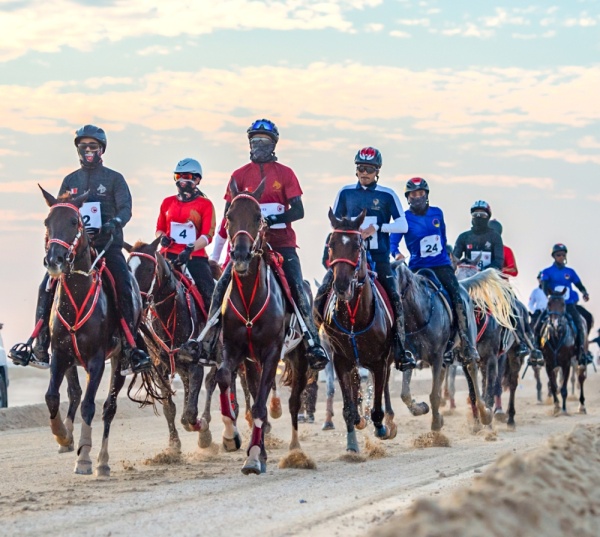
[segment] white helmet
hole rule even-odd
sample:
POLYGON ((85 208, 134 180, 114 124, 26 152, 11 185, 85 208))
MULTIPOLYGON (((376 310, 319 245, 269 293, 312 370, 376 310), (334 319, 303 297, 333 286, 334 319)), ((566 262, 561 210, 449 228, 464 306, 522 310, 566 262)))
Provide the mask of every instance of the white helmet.
POLYGON ((202 169, 201 165, 197 160, 190 158, 186 158, 179 161, 173 173, 188 173, 197 174, 202 178, 202 169))

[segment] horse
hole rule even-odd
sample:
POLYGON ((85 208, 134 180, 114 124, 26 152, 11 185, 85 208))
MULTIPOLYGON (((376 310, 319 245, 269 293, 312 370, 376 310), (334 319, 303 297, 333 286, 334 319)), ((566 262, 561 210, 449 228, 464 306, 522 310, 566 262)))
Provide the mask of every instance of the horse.
POLYGON ((298 434, 298 414, 301 403, 301 394, 305 387, 308 367, 301 335, 296 328, 296 317, 282 285, 274 273, 281 261, 277 253, 269 249, 265 240, 266 224, 262 216, 259 202, 265 187, 264 178, 254 192, 246 191, 240 192, 234 180, 229 184, 232 200, 226 215, 228 234, 231 246, 232 279, 223 308, 223 360, 216 373, 216 378, 220 392, 221 412, 224 425, 223 446, 226 451, 235 451, 241 447, 241 438, 236 425, 237 416, 230 402, 232 375, 243 363, 249 390, 253 397, 252 415, 253 425, 246 460, 241 470, 245 475, 265 473, 267 465, 267 454, 265 448, 265 435, 270 427, 267 418, 267 399, 273 387, 279 361, 285 355, 284 383, 291 386, 289 408, 292 424, 292 438, 289 449, 301 449, 298 434))
POLYGON ((354 425, 361 425, 361 417, 358 410, 360 381, 358 365, 371 371, 374 381, 374 398, 370 416, 375 429, 375 436, 381 439, 390 439, 396 437, 397 427, 393 420, 394 414, 389 397, 386 397, 385 414, 382 408, 382 398, 390 377, 391 355, 392 321, 385 304, 369 272, 366 257, 366 248, 359 229, 365 218, 366 209, 355 219, 346 218, 338 219, 330 208, 329 219, 333 228, 328 246, 330 266, 333 273, 332 292, 325 307, 323 319, 320 312, 315 312, 315 323, 325 331, 332 354, 332 358, 343 398, 343 414, 347 431, 347 451, 358 453, 359 448, 354 425))
MULTIPOLYGON (((577 355, 577 350, 575 330, 567 317, 564 296, 566 289, 561 292, 555 292, 548 297, 547 309, 541 322, 540 337, 540 347, 544 357, 546 370, 550 384, 550 390, 554 403, 554 415, 561 413, 566 414, 566 404, 568 393, 568 382, 571 369, 571 359, 577 355), (561 372, 561 385, 560 392, 562 399, 562 410, 557 395, 557 370, 561 372)), ((577 370, 580 392, 578 413, 586 414, 584 392, 584 383, 586 376, 586 365, 578 365, 577 370)), ((585 323, 584 318, 581 323, 585 323)), ((584 324, 584 334, 586 328, 584 324)))
MULTIPOLYGON (((52 354, 49 386, 45 398, 50 414, 50 428, 59 446, 59 453, 74 451, 73 426, 75 414, 81 403, 82 424, 74 473, 88 475, 92 474, 92 462, 90 455, 92 444, 92 422, 95 412, 95 397, 104 371, 106 358, 110 358, 112 372, 109 393, 103 408, 104 429, 101 448, 97 460, 96 475, 105 477, 110 475, 108 444, 110 429, 117 407, 117 396, 126 381, 120 373, 120 321, 115 308, 116 297, 103 287, 103 274, 107 273, 102 259, 95 269, 92 263, 91 246, 79 210, 88 197, 88 192, 75 197, 66 195, 57 199, 40 187, 50 211, 45 221, 47 233, 47 249, 44 263, 50 277, 59 279, 50 320, 52 354), (60 387, 65 376, 67 380, 69 404, 66 418, 63 423, 60 411, 60 387), (83 398, 76 369, 79 365, 87 371, 87 387, 83 398)), ((133 282, 135 311, 137 318, 141 319, 141 298, 137 285, 133 282)), ((148 373, 142 373, 144 385, 148 387, 148 373)), ((137 346, 143 346, 143 340, 138 337, 137 346)), ((135 380, 131 380, 130 389, 135 380)))
MULTIPOLYGON (((169 380, 177 373, 181 378, 184 389, 184 410, 181 417, 181 423, 186 431, 199 433, 198 442, 199 448, 208 448, 212 442, 212 435, 209 426, 211 419, 210 408, 212 395, 216 386, 215 376, 216 366, 210 369, 205 382, 207 394, 202 416, 198 420, 198 402, 204 375, 204 366, 198 363, 190 361, 188 355, 179 352, 181 345, 193 337, 197 337, 206 322, 206 308, 200 296, 194 297, 194 290, 186 285, 184 277, 157 249, 160 241, 160 236, 148 244, 139 241, 133 246, 128 247, 129 254, 128 265, 138 283, 144 302, 144 322, 143 326, 149 348, 155 358, 157 383, 161 386, 164 411, 169 430, 169 448, 179 454, 181 450, 181 443, 175 424, 176 407, 172 397, 169 380)), ((220 270, 216 264, 216 277, 220 276, 220 270)), ((210 266, 214 273, 215 266, 210 266)))
MULTIPOLYGON (((432 388, 430 394, 432 420, 431 431, 440 431, 443 426, 443 417, 440 412, 442 384, 444 380, 444 355, 448 349, 448 343, 454 336, 452 313, 446 301, 441 295, 441 289, 435 285, 428 276, 413 273, 404 263, 397 263, 396 269, 405 316, 405 325, 406 347, 412 351, 419 360, 430 366, 432 373, 432 388)), ((477 378, 477 363, 467 363, 463 366, 468 384, 470 400, 475 423, 490 424, 492 418, 490 409, 486 405, 480 394, 477 378)), ((411 370, 403 373, 401 398, 414 416, 428 412, 429 408, 426 403, 415 403, 410 392, 411 370)), ((473 312, 467 289, 461 287, 467 315, 472 318, 473 312)), ((474 287, 485 285, 485 281, 472 284, 474 287)), ((474 323, 470 323, 469 330, 475 331, 474 323)))

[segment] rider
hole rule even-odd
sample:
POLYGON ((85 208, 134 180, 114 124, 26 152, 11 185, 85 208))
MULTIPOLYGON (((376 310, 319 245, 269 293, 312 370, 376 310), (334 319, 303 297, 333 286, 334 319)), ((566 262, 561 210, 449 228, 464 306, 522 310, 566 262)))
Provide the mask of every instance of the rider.
POLYGON ((566 306, 566 310, 573 322, 576 328, 576 340, 578 359, 581 364, 585 357, 585 342, 587 339, 587 333, 584 333, 580 312, 578 311, 577 304, 579 297, 573 286, 577 287, 581 292, 585 302, 589 301, 589 295, 585 287, 577 274, 573 269, 566 266, 567 262, 567 247, 561 243, 557 243, 552 248, 551 254, 554 260, 553 264, 541 272, 542 287, 545 293, 549 295, 555 292, 561 292, 566 289, 564 297, 566 306))
POLYGON ((479 362, 479 357, 474 339, 469 328, 469 321, 475 322, 474 318, 469 319, 460 291, 460 286, 455 274, 447 247, 446 227, 442 210, 429 205, 429 186, 425 179, 416 177, 407 181, 405 189, 405 196, 409 205, 409 210, 405 213, 408 224, 408 231, 403 234, 392 233, 391 238, 391 250, 392 254, 398 251, 399 244, 403 236, 410 254, 409 268, 413 271, 424 268, 432 270, 450 295, 452 308, 457 322, 463 357, 467 361, 479 362))
MULTIPOLYGON (((394 276, 390 264, 390 233, 404 233, 409 229, 400 200, 393 190, 378 184, 379 172, 382 165, 382 156, 378 148, 366 147, 357 152, 354 160, 358 182, 344 187, 338 193, 332 210, 337 218, 356 217, 366 208, 367 212, 361 231, 363 238, 366 242, 371 265, 376 272, 377 278, 387 292, 394 310, 395 320, 393 328, 394 359, 396 366, 402 370, 413 368, 417 365, 412 353, 404 349, 404 315, 397 280, 394 276)), ((329 269, 315 299, 315 310, 320 316, 331 289, 333 280, 333 272, 329 269)))
MULTIPOLYGON (((145 351, 136 347, 134 341, 137 331, 134 315, 134 308, 132 278, 122 251, 123 245, 123 228, 130 220, 132 213, 132 198, 124 177, 119 173, 104 166, 102 157, 106 150, 107 138, 104 130, 93 125, 85 125, 76 131, 74 141, 79 157, 81 168, 65 176, 59 191, 59 197, 66 194, 79 195, 89 191, 87 201, 80 210, 84 224, 89 235, 94 237, 94 247, 100 252, 108 246, 104 254, 106 265, 114 278, 119 310, 129 334, 122 336, 125 357, 129 362, 133 373, 150 369, 151 363, 145 351), (101 211, 98 219, 98 206, 101 211), (108 244, 112 235, 112 244, 108 244)), ((26 351, 27 345, 17 344, 11 351, 11 357, 17 363, 24 365, 28 364, 45 369, 49 367, 50 330, 48 321, 52 307, 55 286, 47 273, 39 289, 36 313, 36 322, 43 318, 42 327, 37 337, 33 353, 26 351)), ((130 372, 126 363, 122 374, 130 372)))
POLYGON ((161 205, 156 228, 156 236, 161 236, 162 253, 177 265, 186 266, 205 304, 209 306, 214 288, 214 283, 205 248, 212 241, 215 231, 215 212, 212 202, 199 190, 198 186, 202 178, 202 167, 196 159, 186 158, 178 162, 174 171, 174 179, 178 194, 165 198, 161 205))
POLYGON ((488 224, 492 213, 490 205, 486 202, 482 200, 478 200, 471 206, 472 224, 471 230, 465 231, 459 235, 454 246, 454 254, 459 260, 465 257, 470 261, 476 261, 480 269, 490 268, 494 268, 500 271, 502 270, 504 260, 503 247, 503 243, 500 235, 491 229, 488 224))
MULTIPOLYGON (((502 267, 502 274, 506 276, 514 277, 518 276, 518 269, 516 263, 516 261, 513 250, 505 244, 503 244, 503 249, 504 259, 502 267)), ((488 224, 489 228, 498 233, 501 237, 503 229, 502 225, 499 221, 495 219, 491 219, 488 224)))
MULTIPOLYGON (((302 272, 299 258, 296 252, 296 236, 291 223, 304 218, 304 209, 301 197, 303 193, 296 176, 292 169, 279 163, 274 151, 279 138, 279 132, 275 124, 267 119, 258 119, 251 124, 247 131, 249 141, 251 162, 233 172, 231 179, 235 181, 239 191, 248 190, 254 191, 265 178, 265 189, 260 200, 267 227, 266 239, 272 249, 283 256, 283 269, 297 307, 308 330, 304 335, 307 342, 307 358, 311 367, 317 370, 323 369, 328 361, 327 353, 321 345, 316 327, 313 320, 309 303, 304 290, 302 272)), ((221 309, 225 293, 230 282, 232 267, 230 263, 224 271, 216 287, 212 298, 209 319, 213 319, 221 309)), ((209 355, 214 348, 220 331, 220 322, 211 327, 204 336, 203 340, 208 342, 209 355)), ((225 196, 225 215, 229 209, 232 200, 228 186, 225 196)))
POLYGON ((531 325, 534 329, 540 316, 546 309, 548 301, 547 297, 543 290, 541 278, 543 273, 540 271, 537 276, 538 285, 532 292, 530 296, 528 306, 531 316, 531 325))

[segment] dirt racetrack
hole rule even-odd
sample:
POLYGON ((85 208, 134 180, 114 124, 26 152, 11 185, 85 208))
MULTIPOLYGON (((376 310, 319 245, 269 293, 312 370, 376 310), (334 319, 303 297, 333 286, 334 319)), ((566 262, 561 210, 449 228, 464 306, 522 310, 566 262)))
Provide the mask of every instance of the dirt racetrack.
MULTIPOLYGON (((47 424, 47 410, 42 403, 47 381, 46 374, 29 368, 11 369, 10 404, 37 403, 0 410, 0 535, 142 535, 146 537, 172 535, 280 536, 285 535, 327 536, 380 535, 537 535, 598 535, 600 489, 600 376, 590 368, 586 389, 588 415, 577 414, 577 401, 569 400, 569 416, 552 417, 551 407, 535 403, 533 375, 529 372, 517 394, 517 430, 510 433, 502 422, 474 434, 469 425, 466 406, 466 383, 463 377, 457 377, 457 410, 445 416, 444 434, 450 447, 415 447, 427 444, 431 416, 412 417, 398 398, 399 377, 392 381, 398 436, 384 443, 373 438, 371 425, 359 433, 363 458, 351 463, 344 455, 345 438, 339 389, 336 393, 335 431, 321 432, 320 425, 324 416, 324 384, 320 384, 316 424, 300 424, 300 439, 305 453, 316 463, 316 470, 280 469, 277 464, 286 455, 291 425, 285 404, 282 418, 273 422, 273 432, 268 442, 269 461, 266 475, 245 477, 240 471, 246 452, 226 453, 220 449, 221 424, 216 397, 213 406, 213 446, 201 451, 197 446, 197 434, 179 430, 183 445, 181 458, 163 457, 168 437, 165 419, 122 398, 111 434, 110 448, 112 475, 108 480, 73 474, 75 453, 59 454, 47 424), (550 523, 551 515, 565 521, 557 524, 550 523), (568 506, 567 516, 558 508, 568 506), (577 426, 574 436, 564 439, 577 426), (595 500, 595 509, 586 507, 595 500), (501 524, 511 518, 512 525, 501 524)), ((413 393, 418 400, 428 400, 429 372, 418 372, 413 380, 413 393)), ((100 405, 94 425, 92 459, 97 457, 101 436, 100 405)), ((245 421, 240 423, 245 443, 250 435, 245 421)), ((181 389, 176 403, 181 407, 181 389)))

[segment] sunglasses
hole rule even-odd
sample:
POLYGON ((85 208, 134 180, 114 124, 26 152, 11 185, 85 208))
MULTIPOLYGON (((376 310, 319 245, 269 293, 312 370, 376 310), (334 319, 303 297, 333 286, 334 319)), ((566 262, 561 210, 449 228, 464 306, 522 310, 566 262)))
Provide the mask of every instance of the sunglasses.
POLYGON ((264 120, 258 120, 253 123, 251 127, 251 130, 256 130, 263 129, 267 131, 272 132, 274 129, 274 124, 267 120, 262 119, 264 120))
POLYGON ((262 145, 264 144, 273 143, 273 141, 270 137, 266 136, 253 136, 250 140, 250 144, 253 145, 262 145))
POLYGON ((374 166, 366 165, 361 165, 356 168, 358 172, 370 174, 378 172, 378 168, 374 166))
POLYGON ((101 146, 100 145, 99 143, 80 143, 76 145, 79 149, 84 150, 87 148, 91 150, 91 151, 95 151, 99 150, 101 146))
POLYGON ((488 218, 489 216, 487 212, 483 211, 476 211, 472 213, 472 216, 476 218, 488 218))
POLYGON ((189 173, 190 172, 186 172, 182 173, 174 173, 174 179, 175 181, 182 180, 194 180, 197 178, 197 174, 189 173))
POLYGON ((556 253, 555 252, 554 257, 566 257, 566 253, 562 253, 558 252, 560 253, 556 253))

